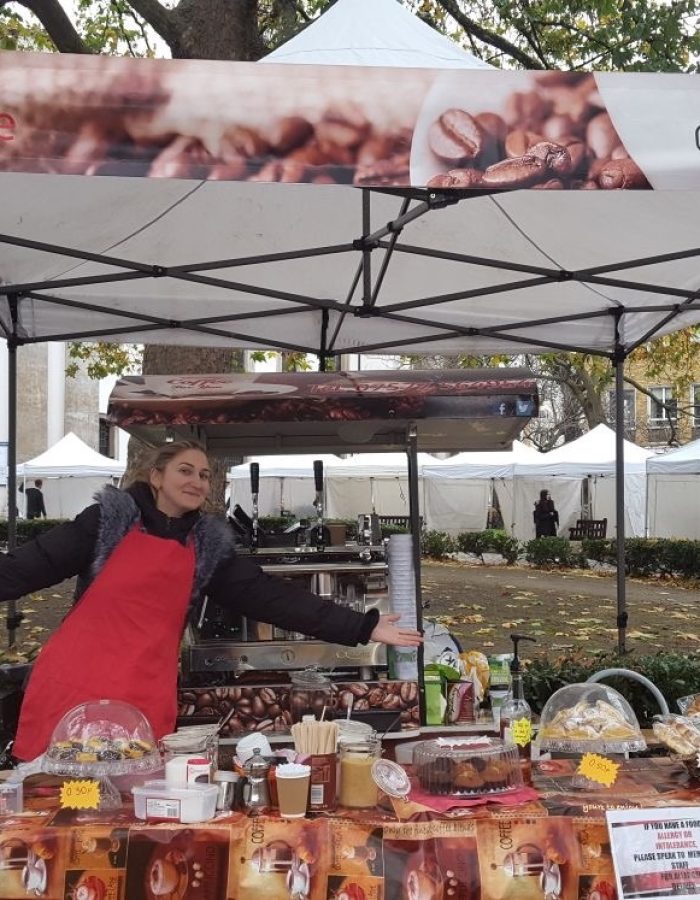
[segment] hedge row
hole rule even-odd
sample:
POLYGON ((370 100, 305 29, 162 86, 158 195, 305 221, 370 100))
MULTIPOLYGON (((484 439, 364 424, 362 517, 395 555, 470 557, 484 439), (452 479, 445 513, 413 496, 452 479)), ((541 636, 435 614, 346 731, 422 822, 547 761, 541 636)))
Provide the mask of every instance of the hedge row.
MULTIPOLYGON (((500 530, 489 530, 481 532, 460 533, 455 539, 443 531, 426 531, 423 536, 423 556, 442 560, 455 552, 471 553, 483 558, 485 552, 500 553, 510 565, 522 558, 538 567, 587 568, 591 561, 616 565, 617 544, 615 540, 585 539, 580 542, 572 542, 562 537, 549 537, 520 542, 500 530)), ((700 541, 659 539, 629 538, 625 542, 626 572, 634 576, 668 576, 689 579, 700 579, 700 541)))
MULTIPOLYGON (((441 560, 456 552, 471 553, 482 558, 486 552, 501 554, 509 565, 522 558, 538 567, 587 568, 590 560, 616 565, 616 540, 586 539, 577 544, 560 537, 551 537, 519 542, 504 531, 492 529, 480 532, 462 532, 455 538, 444 532, 429 530, 423 532, 422 551, 424 556, 441 560)), ((634 576, 666 576, 700 580, 700 541, 630 538, 625 541, 626 572, 634 576)), ((17 523, 17 543, 24 543, 60 523, 58 519, 19 519, 17 523)), ((282 531, 295 520, 278 517, 262 517, 259 522, 262 528, 275 532, 282 531)), ((356 537, 357 523, 350 520, 345 522, 347 539, 356 537)), ((405 533, 405 529, 394 526, 382 526, 382 537, 397 533, 405 533)), ((0 519, 0 544, 7 542, 7 521, 0 519)))
MULTIPOLYGON (((671 712, 679 712, 676 701, 681 697, 700 692, 700 668, 694 658, 679 653, 661 652, 657 654, 637 656, 631 653, 621 657, 615 654, 592 654, 586 650, 578 653, 551 660, 544 658, 536 658, 529 662, 524 672, 524 690, 527 698, 536 713, 540 713, 547 699, 557 690, 565 685, 584 682, 594 673, 610 668, 621 668, 634 671, 647 677, 660 691, 668 703, 671 712)), ((652 716, 661 711, 655 698, 645 686, 627 677, 611 677, 605 679, 605 683, 619 691, 630 703, 641 723, 648 726, 652 716)))
MULTIPOLYGON (((17 543, 21 544, 33 539, 38 535, 66 520, 44 519, 18 519, 16 524, 17 528, 17 543)), ((296 522, 295 518, 275 516, 260 517, 259 523, 261 528, 273 534, 281 533, 296 522)), ((344 520, 340 523, 345 525, 347 539, 351 540, 357 537, 357 520, 344 520)), ((381 525, 382 538, 388 537, 393 534, 406 533, 407 529, 392 525, 381 525)), ((0 518, 0 544, 6 544, 8 539, 7 528, 7 520, 0 518)))

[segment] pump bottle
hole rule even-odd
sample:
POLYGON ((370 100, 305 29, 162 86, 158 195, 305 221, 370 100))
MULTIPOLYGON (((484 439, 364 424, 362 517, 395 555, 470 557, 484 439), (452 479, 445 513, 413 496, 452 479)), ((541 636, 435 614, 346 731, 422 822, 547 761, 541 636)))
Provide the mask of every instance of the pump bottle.
POLYGON ((518 651, 518 645, 521 640, 535 641, 533 637, 517 634, 510 634, 514 649, 513 658, 510 664, 511 680, 511 688, 502 706, 500 716, 500 733, 502 738, 513 742, 517 747, 520 757, 529 759, 532 734, 532 713, 531 708, 524 696, 523 679, 518 651))

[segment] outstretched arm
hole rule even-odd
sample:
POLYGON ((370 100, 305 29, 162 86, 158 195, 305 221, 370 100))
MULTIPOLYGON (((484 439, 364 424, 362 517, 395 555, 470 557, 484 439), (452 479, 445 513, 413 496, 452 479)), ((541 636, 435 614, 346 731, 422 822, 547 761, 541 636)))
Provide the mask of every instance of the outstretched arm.
POLYGON ((423 642, 423 638, 420 633, 414 629, 404 628, 399 627, 397 623, 402 619, 400 615, 393 614, 381 616, 376 626, 371 634, 371 640, 396 646, 411 647, 417 647, 423 642))

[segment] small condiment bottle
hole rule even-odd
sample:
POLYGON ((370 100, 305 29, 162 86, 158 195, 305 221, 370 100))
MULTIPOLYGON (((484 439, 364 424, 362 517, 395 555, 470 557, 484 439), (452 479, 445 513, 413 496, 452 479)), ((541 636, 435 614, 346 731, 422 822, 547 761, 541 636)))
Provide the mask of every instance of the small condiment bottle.
POLYGON ((381 740, 375 734, 359 740, 340 743, 340 780, 339 805, 351 808, 366 808, 375 806, 378 801, 378 788, 372 776, 372 767, 375 761, 381 757, 381 740))
POLYGON ((270 768, 270 764, 261 754, 260 749, 256 747, 253 751, 253 755, 246 762, 243 767, 247 782, 243 786, 243 801, 246 808, 249 812, 262 813, 270 808, 271 804, 268 782, 268 775, 270 768))

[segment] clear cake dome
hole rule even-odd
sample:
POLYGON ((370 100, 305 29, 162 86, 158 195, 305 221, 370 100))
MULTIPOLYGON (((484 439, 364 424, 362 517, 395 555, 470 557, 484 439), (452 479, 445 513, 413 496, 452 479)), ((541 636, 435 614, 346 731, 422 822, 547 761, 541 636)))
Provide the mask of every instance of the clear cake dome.
POLYGON ((121 701, 103 699, 77 705, 65 714, 55 728, 44 757, 43 769, 47 772, 61 775, 95 777, 154 771, 163 765, 151 727, 146 718, 136 707, 121 701))
POLYGON ((485 736, 441 738, 419 742, 413 749, 413 767, 420 788, 430 794, 457 796, 472 795, 499 794, 522 787, 523 782, 517 747, 511 743, 505 743, 502 739, 485 736))
POLYGON ((620 753, 642 751, 647 748, 636 717, 631 707, 621 694, 609 686, 599 683, 580 683, 566 686, 556 691, 545 704, 540 719, 539 740, 540 750, 576 753, 594 752, 601 753, 620 753))

